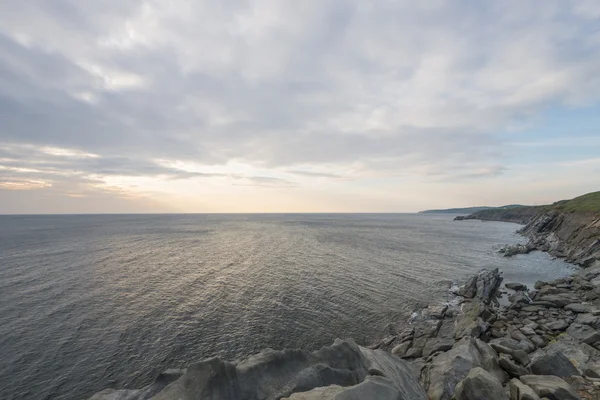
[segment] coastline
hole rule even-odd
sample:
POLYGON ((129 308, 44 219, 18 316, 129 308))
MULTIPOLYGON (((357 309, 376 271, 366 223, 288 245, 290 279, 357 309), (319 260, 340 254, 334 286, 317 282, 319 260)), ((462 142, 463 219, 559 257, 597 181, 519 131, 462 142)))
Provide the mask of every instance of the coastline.
MULTIPOLYGON (((497 269, 492 271, 483 270, 470 278, 456 290, 456 300, 448 304, 429 305, 408 321, 408 327, 400 332, 395 332, 372 346, 362 347, 350 340, 336 340, 333 344, 311 353, 298 349, 277 351, 269 349, 241 360, 229 362, 214 358, 190 366, 187 370, 167 371, 152 384, 138 390, 121 390, 107 389, 92 396, 93 400, 202 399, 335 399, 390 398, 475 400, 480 398, 499 399, 532 399, 544 397, 552 398, 579 399, 589 395, 600 396, 600 330, 600 286, 600 264, 593 262, 586 267, 567 277, 550 282, 537 282, 533 290, 513 281, 507 284, 508 304, 500 305, 498 299, 503 278, 497 269)), ((554 232, 542 232, 537 217, 520 231, 531 239, 541 232, 550 238, 554 232)))

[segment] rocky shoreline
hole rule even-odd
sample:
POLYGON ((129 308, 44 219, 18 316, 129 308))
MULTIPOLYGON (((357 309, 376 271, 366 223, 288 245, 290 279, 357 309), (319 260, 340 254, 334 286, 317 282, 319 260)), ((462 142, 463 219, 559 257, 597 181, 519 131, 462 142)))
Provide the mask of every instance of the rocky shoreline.
POLYGON ((105 390, 93 396, 92 400, 235 399, 282 399, 299 400, 322 399, 399 399, 467 400, 600 399, 600 266, 596 265, 568 277, 549 282, 537 282, 530 291, 522 284, 510 282, 503 286, 501 272, 484 270, 469 279, 456 290, 456 301, 450 304, 431 305, 415 315, 408 327, 368 348, 360 346, 351 341, 336 340, 333 344, 314 352, 299 350, 266 350, 242 360, 230 362, 214 358, 194 364, 187 369, 166 371, 153 384, 138 390, 105 390), (499 294, 508 297, 508 305, 501 306, 498 301, 499 294))

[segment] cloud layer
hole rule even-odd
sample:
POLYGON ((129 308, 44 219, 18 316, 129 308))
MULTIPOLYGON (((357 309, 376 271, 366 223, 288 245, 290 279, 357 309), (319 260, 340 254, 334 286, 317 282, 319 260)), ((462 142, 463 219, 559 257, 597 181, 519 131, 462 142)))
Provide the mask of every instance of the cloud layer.
POLYGON ((512 142, 540 142, 540 137, 525 133, 547 109, 565 110, 597 106, 600 96, 600 6, 597 1, 509 1, 474 4, 468 0, 420 2, 391 0, 374 3, 340 0, 290 2, 275 0, 189 1, 127 0, 95 2, 34 0, 0 3, 0 148, 0 193, 15 190, 53 190, 57 196, 102 194, 132 196, 175 199, 197 184, 217 185, 222 196, 237 193, 227 186, 277 187, 302 192, 304 196, 314 195, 313 181, 328 180, 339 193, 374 189, 391 183, 456 182, 500 178, 521 161, 511 160, 512 142))

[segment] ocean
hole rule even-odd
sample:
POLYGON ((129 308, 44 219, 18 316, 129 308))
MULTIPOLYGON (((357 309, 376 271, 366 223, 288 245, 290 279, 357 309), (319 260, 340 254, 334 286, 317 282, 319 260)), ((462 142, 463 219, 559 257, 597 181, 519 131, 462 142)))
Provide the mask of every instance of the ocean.
POLYGON ((195 361, 214 356, 232 360, 266 348, 298 347, 312 350, 331 343, 336 337, 353 338, 360 344, 370 344, 387 335, 391 325, 403 322, 416 308, 450 299, 449 286, 483 268, 500 268, 506 280, 531 283, 539 279, 554 279, 573 272, 574 267, 539 251, 506 259, 496 252, 500 245, 525 240, 514 232, 520 225, 498 222, 452 221, 452 215, 436 214, 197 214, 173 215, 0 216, 0 399, 85 399, 104 388, 142 387, 167 368, 182 368, 195 361))

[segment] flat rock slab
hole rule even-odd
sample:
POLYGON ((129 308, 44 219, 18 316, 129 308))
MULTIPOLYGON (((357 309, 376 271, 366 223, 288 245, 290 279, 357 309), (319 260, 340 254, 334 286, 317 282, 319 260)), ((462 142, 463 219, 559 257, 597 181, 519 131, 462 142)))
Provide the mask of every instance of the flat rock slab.
POLYGON ((580 341, 584 343, 592 345, 600 340, 600 333, 590 326, 577 323, 572 323, 569 327, 566 332, 571 336, 580 341))
POLYGON ((539 397, 545 397, 551 400, 581 400, 581 398, 569 384, 559 377, 546 375, 528 375, 520 377, 521 382, 532 388, 539 397))

